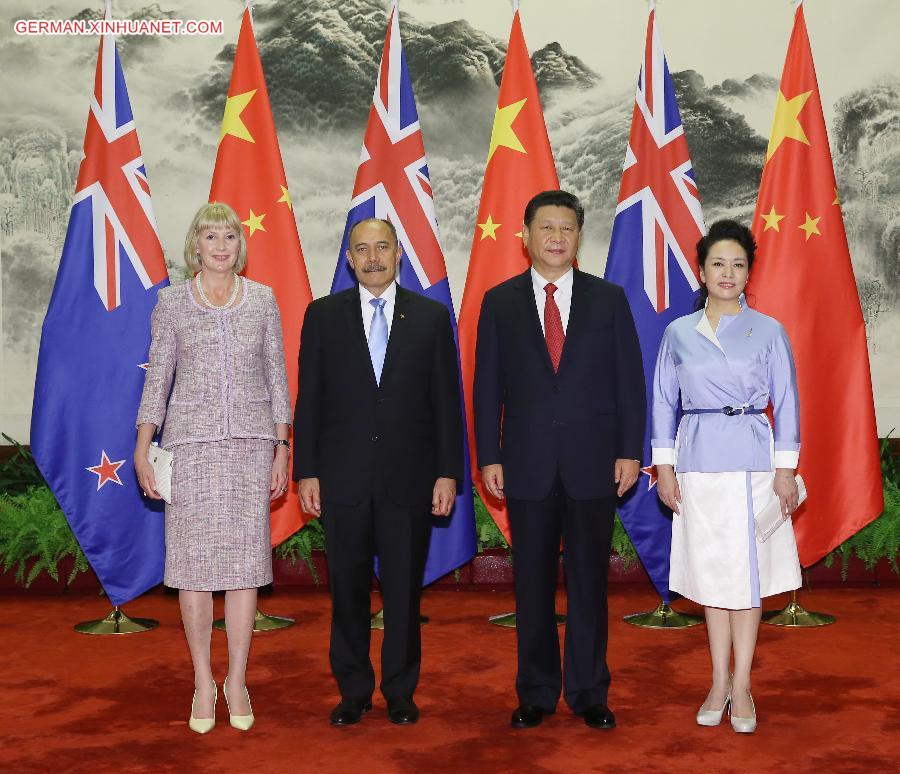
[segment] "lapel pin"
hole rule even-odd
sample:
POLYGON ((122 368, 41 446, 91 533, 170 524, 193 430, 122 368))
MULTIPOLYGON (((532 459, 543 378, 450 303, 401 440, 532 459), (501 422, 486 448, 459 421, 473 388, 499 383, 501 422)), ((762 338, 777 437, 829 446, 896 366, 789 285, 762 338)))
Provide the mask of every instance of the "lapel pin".
POLYGON ((400 315, 400 319, 405 319, 405 314, 401 313, 400 315))

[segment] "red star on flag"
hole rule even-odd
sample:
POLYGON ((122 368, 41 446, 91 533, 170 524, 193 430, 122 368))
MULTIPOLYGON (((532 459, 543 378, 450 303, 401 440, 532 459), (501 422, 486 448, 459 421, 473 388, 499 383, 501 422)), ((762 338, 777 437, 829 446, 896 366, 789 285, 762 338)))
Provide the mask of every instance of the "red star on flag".
POLYGON ((656 470, 655 466, 641 467, 641 472, 649 476, 648 490, 652 489, 656 485, 657 481, 657 477, 656 470))
POLYGON ((102 450, 101 463, 95 466, 87 467, 86 470, 98 476, 97 488, 98 492, 106 483, 111 482, 123 486, 117 472, 120 467, 125 463, 124 459, 117 461, 111 461, 104 450, 102 450))

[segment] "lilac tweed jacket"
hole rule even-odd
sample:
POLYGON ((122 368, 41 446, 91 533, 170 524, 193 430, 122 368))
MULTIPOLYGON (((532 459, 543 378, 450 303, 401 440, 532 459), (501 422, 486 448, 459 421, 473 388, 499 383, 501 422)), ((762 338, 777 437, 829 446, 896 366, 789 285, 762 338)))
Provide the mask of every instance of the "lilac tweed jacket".
POLYGON ((181 444, 239 438, 276 439, 274 424, 293 422, 286 376, 279 309, 269 286, 245 279, 242 299, 228 310, 212 310, 201 306, 194 298, 189 282, 161 289, 152 315, 150 356, 136 424, 150 423, 163 428, 161 446, 170 448, 181 444))

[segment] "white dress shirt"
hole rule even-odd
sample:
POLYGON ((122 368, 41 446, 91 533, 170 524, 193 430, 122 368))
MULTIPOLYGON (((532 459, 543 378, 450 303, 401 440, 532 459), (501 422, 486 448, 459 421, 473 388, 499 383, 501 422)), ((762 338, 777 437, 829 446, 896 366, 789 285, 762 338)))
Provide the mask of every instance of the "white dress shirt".
MULTIPOLYGON (((566 273, 553 282, 557 289, 553 296, 559 310, 563 329, 566 333, 570 314, 574 271, 571 267, 566 273)), ((544 288, 550 281, 542 277, 532 266, 531 274, 536 305, 542 329, 545 333, 544 312, 547 294, 544 288)))
MULTIPOLYGON (((361 311, 365 334, 368 341, 372 323, 375 312, 375 307, 370 304, 370 301, 376 297, 363 286, 359 284, 359 290, 361 311)), ((388 333, 388 338, 390 335, 395 304, 396 290, 396 281, 393 281, 380 296, 386 302, 383 309, 386 318, 388 333)))

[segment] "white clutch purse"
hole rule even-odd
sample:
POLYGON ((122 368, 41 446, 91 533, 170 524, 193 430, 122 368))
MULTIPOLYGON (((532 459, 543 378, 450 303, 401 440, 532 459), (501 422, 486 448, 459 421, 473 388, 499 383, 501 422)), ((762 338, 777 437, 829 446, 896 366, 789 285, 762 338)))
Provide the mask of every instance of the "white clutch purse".
MULTIPOLYGON (((764 542, 788 519, 783 514, 778 496, 772 492, 772 497, 764 508, 754 516, 756 537, 760 542, 764 542)), ((798 506, 806 500, 807 494, 805 483, 799 473, 795 478, 798 488, 799 497, 798 506)))
POLYGON ((171 504, 171 481, 173 465, 173 456, 172 452, 162 448, 154 443, 148 448, 148 459, 153 469, 156 483, 156 488, 158 492, 166 502, 171 504))

